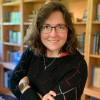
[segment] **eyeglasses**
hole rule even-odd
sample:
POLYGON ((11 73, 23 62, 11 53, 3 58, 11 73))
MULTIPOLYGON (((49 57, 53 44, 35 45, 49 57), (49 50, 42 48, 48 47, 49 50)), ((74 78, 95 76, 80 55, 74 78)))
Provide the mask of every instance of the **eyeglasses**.
POLYGON ((51 25, 43 25, 40 29, 42 33, 46 34, 51 33, 52 29, 53 28, 55 28, 56 32, 59 33, 63 33, 67 32, 67 27, 68 26, 64 25, 60 24, 62 25, 58 25, 54 27, 49 26, 51 25))

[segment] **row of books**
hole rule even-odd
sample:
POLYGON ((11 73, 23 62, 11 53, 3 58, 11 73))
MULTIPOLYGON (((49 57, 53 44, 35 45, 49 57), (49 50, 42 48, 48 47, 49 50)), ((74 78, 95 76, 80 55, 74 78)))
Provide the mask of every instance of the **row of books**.
MULTIPOLYGON (((21 57, 21 52, 19 51, 10 51, 6 52, 8 53, 7 57, 7 61, 15 64, 16 65, 19 61, 21 57)), ((9 71, 5 71, 4 74, 4 85, 6 88, 10 88, 10 77, 12 73, 12 70, 7 70, 9 71)))
POLYGON ((100 21, 100 3, 98 3, 96 7, 96 21, 100 21))
POLYGON ((100 33, 94 33, 93 40, 93 54, 98 54, 96 55, 100 54, 100 33))
POLYGON ((8 53, 7 57, 7 61, 15 64, 16 65, 19 61, 21 57, 21 52, 19 51, 10 51, 6 52, 8 53))
POLYGON ((91 86, 95 87, 100 88, 100 66, 92 66, 91 77, 91 86))
MULTIPOLYGON (((4 74, 4 85, 6 88, 10 88, 10 79, 12 72, 12 70, 7 70, 9 71, 5 71, 4 74)), ((0 100, 1 100, 1 99, 0 98, 0 100)))
POLYGON ((21 44, 21 32, 14 31, 10 30, 7 30, 7 31, 6 35, 7 33, 6 38, 6 42, 12 43, 21 44))
POLYGON ((20 23, 20 15, 21 17, 20 13, 21 14, 20 12, 15 12, 5 11, 5 15, 6 17, 5 16, 6 20, 5 18, 6 22, 16 23, 20 23))
POLYGON ((19 1, 21 0, 6 0, 6 3, 11 2, 19 1))
POLYGON ((78 40, 80 41, 81 45, 82 48, 78 50, 82 53, 84 53, 85 41, 85 32, 83 33, 82 34, 77 36, 78 40))

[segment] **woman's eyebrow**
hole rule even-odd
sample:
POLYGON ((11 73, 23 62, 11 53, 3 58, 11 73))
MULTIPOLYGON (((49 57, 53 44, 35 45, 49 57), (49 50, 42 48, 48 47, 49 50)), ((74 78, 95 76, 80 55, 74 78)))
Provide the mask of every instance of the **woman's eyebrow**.
POLYGON ((50 24, 45 24, 47 23, 43 24, 44 25, 49 25, 50 27, 50 24))
MULTIPOLYGON (((58 23, 60 24, 56 24, 56 26, 60 25, 64 25, 66 24, 58 23)), ((46 25, 51 26, 50 24, 45 23, 42 25, 46 25)))

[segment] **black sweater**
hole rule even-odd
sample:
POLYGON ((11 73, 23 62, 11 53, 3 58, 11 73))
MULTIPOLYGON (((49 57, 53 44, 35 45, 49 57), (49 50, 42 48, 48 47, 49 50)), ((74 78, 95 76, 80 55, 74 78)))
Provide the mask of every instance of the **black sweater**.
MULTIPOLYGON (((83 92, 87 77, 87 65, 82 55, 78 52, 77 51, 77 55, 69 55, 58 58, 56 58, 54 62, 46 69, 44 69, 44 61, 43 56, 38 56, 33 53, 34 52, 28 49, 30 48, 27 48, 22 55, 22 56, 19 62, 16 66, 12 74, 10 81, 10 89, 17 98, 21 100, 41 100, 37 94, 37 92, 41 94, 43 96, 51 90, 56 92, 57 96, 55 98, 54 96, 55 100, 80 100, 81 96, 83 92), (28 76, 30 83, 31 88, 27 89, 22 95, 18 87, 19 81, 26 76, 28 76)), ((52 62, 54 58, 49 58, 45 56, 46 66, 52 62)))

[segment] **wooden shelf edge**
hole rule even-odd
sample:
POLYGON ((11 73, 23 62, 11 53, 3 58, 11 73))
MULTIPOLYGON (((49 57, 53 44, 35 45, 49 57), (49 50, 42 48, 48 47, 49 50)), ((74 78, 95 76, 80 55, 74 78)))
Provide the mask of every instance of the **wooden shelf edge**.
POLYGON ((93 21, 92 24, 100 24, 100 21, 93 21))
POLYGON ((10 89, 3 87, 4 88, 0 88, 0 93, 12 93, 10 90, 10 89))
POLYGON ((20 25, 20 23, 15 23, 7 22, 3 22, 3 25, 20 25))
POLYGON ((20 48, 20 44, 11 43, 7 42, 3 42, 4 45, 16 46, 19 46, 20 48))
POLYGON ((6 6, 20 6, 20 1, 16 1, 14 2, 4 3, 1 5, 6 6))
POLYGON ((89 87, 91 88, 85 88, 84 90, 84 94, 90 96, 100 99, 100 89, 97 89, 93 87, 89 87))
POLYGON ((45 2, 47 0, 24 0, 24 2, 45 2))
POLYGON ((73 22, 74 25, 78 25, 76 24, 82 25, 86 25, 86 22, 73 22))
POLYGON ((0 64, 5 68, 11 70, 13 70, 14 69, 16 65, 14 63, 6 62, 1 62, 0 64))
POLYGON ((100 58, 100 55, 98 55, 90 54, 90 57, 99 58, 100 58))
POLYGON ((30 22, 24 22, 23 25, 30 25, 32 23, 30 22))

